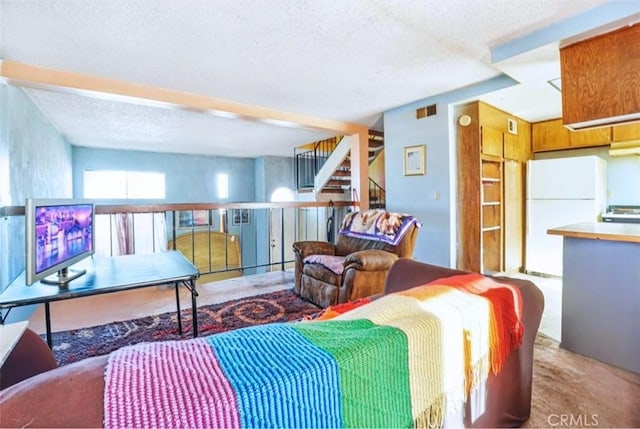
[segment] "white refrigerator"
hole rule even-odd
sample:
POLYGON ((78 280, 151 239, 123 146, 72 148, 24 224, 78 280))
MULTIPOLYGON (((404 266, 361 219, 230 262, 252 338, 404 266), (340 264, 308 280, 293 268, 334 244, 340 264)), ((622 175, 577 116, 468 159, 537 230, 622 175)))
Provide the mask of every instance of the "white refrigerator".
POLYGON ((527 223, 525 268, 528 273, 534 273, 557 276, 562 276, 562 254, 563 240, 561 236, 547 234, 547 230, 558 227, 581 222, 596 222, 605 211, 607 194, 606 161, 598 156, 580 156, 582 157, 559 158, 529 161, 527 172, 527 223))

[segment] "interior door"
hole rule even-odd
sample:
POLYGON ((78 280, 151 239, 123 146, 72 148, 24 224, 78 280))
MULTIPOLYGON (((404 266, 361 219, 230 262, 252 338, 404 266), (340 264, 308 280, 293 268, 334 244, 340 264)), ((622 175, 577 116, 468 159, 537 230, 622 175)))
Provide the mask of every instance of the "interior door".
MULTIPOLYGON (((293 245, 296 226, 295 217, 296 208, 277 208, 271 210, 270 221, 270 263, 276 265, 271 265, 270 271, 278 271, 282 270, 282 261, 293 261, 294 257, 293 249, 293 245)), ((293 269, 294 263, 290 262, 285 264, 284 269, 293 269)))

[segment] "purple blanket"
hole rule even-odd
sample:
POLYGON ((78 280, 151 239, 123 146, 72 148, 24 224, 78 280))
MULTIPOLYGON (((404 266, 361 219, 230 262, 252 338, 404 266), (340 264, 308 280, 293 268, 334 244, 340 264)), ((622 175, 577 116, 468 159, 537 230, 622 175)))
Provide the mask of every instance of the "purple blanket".
POLYGON ((395 246, 399 243, 404 235, 414 223, 418 227, 423 226, 414 216, 381 210, 374 209, 362 212, 355 212, 347 214, 340 229, 339 234, 351 237, 381 241, 388 243, 395 246))

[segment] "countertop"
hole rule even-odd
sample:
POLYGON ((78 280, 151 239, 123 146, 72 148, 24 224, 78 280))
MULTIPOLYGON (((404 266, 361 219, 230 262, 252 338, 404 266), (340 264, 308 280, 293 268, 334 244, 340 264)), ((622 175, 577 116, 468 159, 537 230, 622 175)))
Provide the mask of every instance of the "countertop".
POLYGON ((547 231, 548 234, 579 238, 585 238, 590 239, 640 243, 640 224, 628 223, 592 222, 585 222, 553 228, 547 231))

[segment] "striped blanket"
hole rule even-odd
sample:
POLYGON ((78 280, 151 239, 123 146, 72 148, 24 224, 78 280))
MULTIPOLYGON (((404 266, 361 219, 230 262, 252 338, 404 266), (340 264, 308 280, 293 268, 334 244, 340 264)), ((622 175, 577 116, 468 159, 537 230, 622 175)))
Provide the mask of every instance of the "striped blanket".
MULTIPOLYGON (((511 347, 518 344, 518 318, 513 319, 513 325, 504 326, 506 318, 498 317, 488 291, 505 288, 489 279, 469 278, 475 286, 469 288, 467 278, 445 285, 432 284, 386 296, 329 320, 257 326, 191 340, 145 343, 120 349, 110 354, 105 375, 105 427, 397 427, 441 425, 445 416, 463 404, 470 390, 485 380, 492 367, 493 355, 500 354, 504 341, 511 347)), ((518 289, 506 286, 515 308, 520 308, 518 289)))

